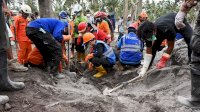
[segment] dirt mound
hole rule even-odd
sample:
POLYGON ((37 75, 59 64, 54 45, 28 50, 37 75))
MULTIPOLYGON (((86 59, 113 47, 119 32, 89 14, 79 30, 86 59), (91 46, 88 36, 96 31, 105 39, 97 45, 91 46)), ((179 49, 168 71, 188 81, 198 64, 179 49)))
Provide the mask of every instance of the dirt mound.
MULTIPOLYGON (((190 94, 190 74, 188 66, 184 61, 176 61, 179 62, 183 62, 182 67, 178 64, 167 67, 160 70, 156 69, 154 66, 148 71, 147 76, 142 80, 136 81, 113 93, 109 96, 102 95, 102 91, 107 87, 112 88, 120 84, 125 81, 129 80, 137 76, 137 72, 139 68, 132 67, 128 67, 125 71, 117 71, 115 68, 107 70, 109 71, 107 75, 101 78, 97 79, 93 78, 92 76, 96 71, 91 72, 87 71, 83 72, 79 67, 73 66, 73 70, 78 73, 72 73, 65 71, 66 77, 65 79, 59 80, 52 79, 48 74, 37 68, 32 68, 27 72, 18 73, 9 71, 10 78, 16 81, 24 81, 26 85, 26 88, 20 91, 12 92, 1 92, 1 94, 6 94, 11 98, 9 103, 12 107, 8 112, 196 112, 200 111, 200 110, 188 108, 177 103, 176 100, 177 95, 181 95, 186 96, 190 94)), ((186 51, 185 50, 184 44, 180 44, 183 45, 182 49, 174 50, 175 53, 180 51, 179 55, 186 51)), ((179 58, 171 58, 173 59, 184 60, 184 56, 179 58)), ((0 107, 1 111, 4 111, 4 107, 0 107)))

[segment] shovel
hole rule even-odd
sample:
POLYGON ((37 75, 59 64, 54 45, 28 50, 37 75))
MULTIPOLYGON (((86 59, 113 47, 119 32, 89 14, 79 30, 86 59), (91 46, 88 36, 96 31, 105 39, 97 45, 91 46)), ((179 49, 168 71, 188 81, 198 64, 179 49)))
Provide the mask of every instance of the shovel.
POLYGON ((103 95, 111 95, 111 93, 127 85, 132 82, 137 80, 141 78, 142 77, 138 76, 134 78, 125 82, 124 82, 118 86, 114 88, 110 89, 106 88, 105 89, 103 92, 103 95))

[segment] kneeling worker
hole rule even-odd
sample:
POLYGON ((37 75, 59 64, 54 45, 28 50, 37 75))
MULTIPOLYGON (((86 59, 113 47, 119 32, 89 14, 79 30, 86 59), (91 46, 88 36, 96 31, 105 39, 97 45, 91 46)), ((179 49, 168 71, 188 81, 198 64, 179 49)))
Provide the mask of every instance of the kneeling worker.
POLYGON ((120 50, 119 56, 119 60, 122 65, 131 65, 135 66, 140 65, 143 55, 142 51, 143 49, 143 44, 140 39, 139 39, 135 33, 136 33, 136 29, 132 26, 129 26, 128 29, 128 34, 126 34, 119 39, 121 40, 119 40, 117 45, 117 49, 120 50))
POLYGON ((113 49, 104 42, 99 40, 95 40, 95 36, 91 33, 85 33, 83 36, 83 41, 84 45, 88 44, 93 47, 93 51, 92 53, 87 55, 85 59, 86 62, 90 61, 96 68, 98 72, 98 73, 95 74, 94 77, 99 78, 108 73, 107 72, 105 69, 106 68, 112 68, 113 66, 116 62, 116 57, 114 53, 113 49))
POLYGON ((64 75, 59 74, 58 71, 58 67, 62 58, 62 55, 61 42, 67 40, 63 34, 63 33, 67 31, 68 23, 66 22, 64 23, 59 20, 51 18, 39 18, 41 19, 37 19, 29 23, 27 28, 26 29, 26 33, 28 37, 35 45, 38 49, 42 56, 44 60, 45 66, 48 72, 54 76, 59 79, 64 78, 64 75))

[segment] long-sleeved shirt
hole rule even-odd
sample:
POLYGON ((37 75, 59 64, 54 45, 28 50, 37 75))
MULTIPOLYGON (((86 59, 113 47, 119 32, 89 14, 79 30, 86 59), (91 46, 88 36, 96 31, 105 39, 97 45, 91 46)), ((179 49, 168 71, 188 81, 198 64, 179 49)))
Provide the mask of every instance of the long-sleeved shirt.
POLYGON ((64 23, 57 19, 51 18, 39 18, 41 19, 37 19, 33 21, 28 24, 28 27, 41 28, 53 35, 54 38, 59 41, 62 41, 63 37, 62 34, 63 36, 63 32, 66 27, 68 27, 68 23, 66 22, 64 23))

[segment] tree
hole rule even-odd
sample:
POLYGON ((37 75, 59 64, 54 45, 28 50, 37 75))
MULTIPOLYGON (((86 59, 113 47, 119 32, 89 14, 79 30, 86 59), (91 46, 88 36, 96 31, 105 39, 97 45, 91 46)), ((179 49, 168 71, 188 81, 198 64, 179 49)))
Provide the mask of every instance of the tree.
POLYGON ((45 17, 53 17, 54 15, 53 16, 52 4, 52 0, 38 0, 39 6, 40 17, 42 18, 45 17))

